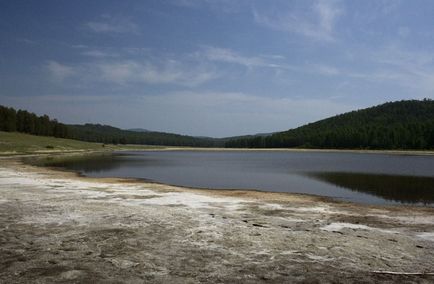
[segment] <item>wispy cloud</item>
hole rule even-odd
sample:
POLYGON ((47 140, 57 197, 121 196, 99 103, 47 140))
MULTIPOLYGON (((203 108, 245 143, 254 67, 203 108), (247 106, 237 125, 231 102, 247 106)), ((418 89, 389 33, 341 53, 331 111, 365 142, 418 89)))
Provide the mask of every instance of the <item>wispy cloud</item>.
POLYGON ((271 13, 265 13, 254 10, 253 11, 254 18, 257 23, 264 25, 276 30, 279 30, 302 35, 315 40, 328 41, 334 40, 335 24, 339 16, 343 14, 343 9, 337 0, 317 0, 306 10, 291 10, 283 13, 281 10, 276 10, 271 13))
POLYGON ((44 66, 48 69, 51 79, 52 79, 59 82, 63 81, 67 78, 76 74, 76 72, 75 68, 59 63, 55 61, 50 61, 44 66))
MULTIPOLYGON (((365 59, 365 62, 371 65, 371 70, 368 72, 359 72, 355 71, 347 73, 350 76, 380 83, 392 84, 396 86, 402 86, 411 90, 415 90, 424 97, 429 92, 434 91, 434 56, 432 52, 413 51, 408 51, 397 45, 390 45, 376 49, 365 53, 359 52, 359 56, 365 59)), ((418 94, 413 95, 418 97, 418 94)))
POLYGON ((30 45, 34 45, 39 43, 38 42, 34 40, 26 38, 17 38, 16 41, 22 43, 30 45))
POLYGON ((411 33, 411 29, 409 27, 403 26, 398 28, 398 35, 402 38, 407 38, 411 33))
POLYGON ((113 53, 107 52, 100 50, 92 49, 94 50, 88 50, 81 53, 81 54, 86 56, 99 58, 110 57, 117 57, 120 55, 113 53))
POLYGON ((186 7, 193 8, 200 8, 205 6, 216 12, 222 12, 230 14, 239 12, 241 10, 246 6, 245 4, 251 2, 248 0, 236 0, 238 1, 230 0, 217 0, 219 1, 211 0, 170 0, 171 3, 176 6, 186 7))
POLYGON ((304 72, 326 76, 334 76, 344 80, 352 79, 359 82, 363 85, 370 85, 374 84, 385 87, 387 86, 392 87, 400 86, 400 90, 411 94, 412 97, 419 98, 430 96, 434 89, 434 55, 430 53, 410 51, 406 51, 396 46, 380 47, 374 50, 358 50, 358 61, 363 61, 363 66, 352 66, 351 62, 347 62, 341 66, 336 66, 318 63, 302 66, 297 70, 304 72))
POLYGON ((139 31, 139 27, 131 19, 122 17, 115 17, 108 15, 103 15, 100 20, 87 22, 84 25, 87 29, 93 32, 100 33, 128 33, 137 34, 139 31))
POLYGON ((72 77, 82 82, 92 83, 93 82, 103 82, 120 85, 135 84, 174 84, 188 86, 192 87, 200 85, 217 77, 217 72, 200 67, 192 68, 174 60, 167 60, 159 64, 152 63, 147 61, 141 62, 126 60, 112 60, 108 61, 97 61, 89 63, 70 65, 62 64, 52 60, 48 64, 48 68, 50 72, 50 76, 58 81, 62 81, 72 77))
POLYGON ((332 76, 341 75, 342 73, 337 67, 329 65, 321 64, 315 64, 305 67, 305 69, 303 69, 310 73, 314 73, 327 76, 332 76))
POLYGON ((159 66, 157 66, 148 62, 144 63, 139 63, 132 61, 126 61, 111 63, 100 64, 96 67, 100 70, 101 77, 111 82, 121 83, 119 84, 132 83, 165 84, 176 84, 190 86, 197 86, 217 77, 215 73, 210 71, 188 67, 181 64, 180 62, 169 60, 159 66))
POLYGON ((198 53, 203 56, 207 59, 213 61, 223 62, 237 64, 244 66, 248 68, 257 67, 280 68, 288 68, 285 66, 274 62, 277 60, 280 60, 284 57, 275 55, 269 56, 245 56, 238 53, 230 49, 215 47, 206 47, 203 53, 198 53))
POLYGON ((337 0, 321 0, 316 2, 314 6, 314 10, 317 14, 319 16, 318 19, 319 35, 323 35, 326 37, 332 37, 334 28, 335 22, 338 16, 342 14, 342 10, 337 4, 337 0))
POLYGON ((434 55, 432 52, 417 50, 410 51, 403 49, 400 45, 392 44, 387 45, 387 46, 373 50, 371 55, 373 60, 387 65, 409 69, 429 67, 433 67, 434 63, 434 55))
POLYGON ((374 1, 378 7, 379 10, 385 15, 389 15, 397 11, 399 7, 402 3, 401 2, 403 1, 399 0, 376 0, 378 1, 374 1))

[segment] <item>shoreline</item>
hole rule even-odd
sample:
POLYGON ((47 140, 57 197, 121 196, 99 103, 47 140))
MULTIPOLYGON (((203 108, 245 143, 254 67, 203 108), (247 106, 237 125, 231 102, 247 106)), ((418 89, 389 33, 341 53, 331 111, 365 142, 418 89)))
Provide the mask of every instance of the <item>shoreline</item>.
POLYGON ((83 150, 44 150, 32 151, 27 153, 17 152, 0 152, 0 159, 6 159, 14 157, 36 156, 41 155, 58 155, 100 153, 127 152, 170 151, 190 151, 219 152, 217 151, 226 152, 301 152, 324 153, 342 153, 365 154, 394 155, 434 156, 434 150, 380 150, 358 149, 319 149, 297 148, 241 148, 195 147, 160 146, 148 145, 139 145, 129 144, 124 146, 131 147, 131 148, 108 149, 90 150, 85 149, 83 150), (148 148, 142 148, 144 147, 150 147, 148 148))
MULTIPOLYGON (((266 201, 281 201, 298 199, 313 202, 324 202, 337 204, 360 205, 367 207, 414 207, 403 205, 377 205, 361 204, 353 202, 336 199, 332 197, 310 194, 301 193, 279 192, 264 191, 253 189, 223 189, 207 188, 180 186, 161 182, 137 178, 105 177, 92 177, 83 175, 76 171, 54 167, 40 166, 33 165, 19 160, 22 157, 11 157, 12 163, 8 165, 17 170, 22 167, 24 167, 31 172, 39 173, 43 173, 51 177, 57 177, 97 183, 111 183, 138 184, 145 186, 169 189, 174 191, 195 193, 205 195, 227 197, 237 197, 242 196, 250 199, 266 201)), ((104 154, 101 152, 83 153, 81 152, 73 155, 100 154, 104 154)), ((65 153, 66 156, 70 156, 70 153, 65 153)))
MULTIPOLYGON (((42 174, 51 178, 57 178, 74 180, 99 184, 100 183, 134 185, 139 185, 145 187, 149 187, 156 190, 193 193, 206 196, 227 197, 240 197, 256 201, 286 203, 285 202, 297 200, 308 203, 321 203, 330 204, 335 206, 373 209, 378 210, 384 209, 395 211, 406 210, 425 211, 434 213, 434 207, 430 206, 399 204, 371 204, 361 203, 338 199, 333 197, 312 194, 292 192, 281 192, 265 191, 254 189, 226 189, 206 188, 182 186, 155 181, 137 178, 107 177, 92 177, 81 174, 73 170, 43 166, 38 166, 23 162, 20 158, 27 157, 40 157, 40 153, 23 156, 10 156, 5 159, 10 161, 5 168, 11 168, 17 171, 22 171, 31 173, 42 174)), ((47 155, 59 156, 59 154, 66 156, 77 155, 108 154, 116 151, 86 151, 84 152, 78 152, 48 153, 47 155)), ((140 151, 155 151, 153 149, 140 151)))
POLYGON ((0 250, 5 257, 0 262, 0 282, 12 283, 41 282, 107 282, 114 281, 159 283, 176 282, 243 282, 247 283, 270 282, 360 282, 385 282, 389 281, 415 283, 434 281, 434 264, 434 207, 376 206, 330 201, 320 197, 286 193, 204 190, 141 182, 127 179, 81 177, 74 173, 23 164, 16 158, 4 159, 0 169, 0 250))
POLYGON ((114 150, 119 152, 128 151, 193 151, 208 151, 237 152, 235 151, 244 152, 254 151, 261 152, 301 152, 324 153, 343 153, 366 154, 376 154, 399 155, 405 155, 430 156, 434 155, 434 150, 382 150, 348 149, 319 149, 297 148, 221 148, 213 147, 209 148, 193 147, 185 147, 163 146, 166 148, 146 149, 141 149, 135 150, 131 149, 119 150, 114 150))
MULTIPOLYGON (((42 166, 36 165, 22 161, 21 158, 33 158, 37 159, 40 157, 46 156, 55 158, 60 157, 69 157, 91 155, 109 155, 118 152, 124 152, 122 151, 90 151, 86 152, 78 152, 72 153, 68 152, 64 153, 25 155, 27 156, 15 157, 9 157, 12 159, 18 159, 21 165, 27 165, 38 168, 48 169, 56 173, 70 173, 79 178, 98 181, 111 180, 121 180, 124 182, 128 182, 159 185, 164 186, 169 186, 180 190, 197 192, 203 194, 209 194, 225 196, 237 195, 252 196, 256 196, 262 200, 275 200, 278 198, 271 198, 271 196, 276 196, 285 201, 285 196, 298 196, 312 199, 314 201, 321 201, 330 203, 341 204, 358 205, 375 208, 401 207, 412 208, 434 208, 433 204, 428 205, 419 203, 393 203, 377 204, 365 203, 337 198, 338 197, 327 196, 316 194, 293 192, 268 191, 259 189, 250 189, 230 188, 224 189, 220 188, 202 187, 195 187, 179 185, 156 181, 144 178, 122 177, 91 177, 73 170, 69 170, 65 168, 58 167, 42 166)), ((151 149, 147 150, 143 150, 142 152, 155 151, 151 149)), ((169 149, 166 151, 179 151, 176 149, 169 149)), ((161 152, 166 150, 157 150, 161 152)))

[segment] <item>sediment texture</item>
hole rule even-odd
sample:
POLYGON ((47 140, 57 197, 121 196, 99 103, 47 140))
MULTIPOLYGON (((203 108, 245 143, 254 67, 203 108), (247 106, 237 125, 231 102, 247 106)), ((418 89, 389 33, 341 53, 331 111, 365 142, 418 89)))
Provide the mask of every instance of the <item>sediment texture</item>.
POLYGON ((100 180, 80 178, 73 175, 25 166, 17 162, 2 162, 0 169, 0 283, 7 283, 217 283, 298 283, 369 283, 373 282, 432 283, 434 270, 434 209, 417 207, 376 207, 334 202, 319 198, 298 195, 235 191, 231 192, 201 191, 162 185, 113 180, 100 180))

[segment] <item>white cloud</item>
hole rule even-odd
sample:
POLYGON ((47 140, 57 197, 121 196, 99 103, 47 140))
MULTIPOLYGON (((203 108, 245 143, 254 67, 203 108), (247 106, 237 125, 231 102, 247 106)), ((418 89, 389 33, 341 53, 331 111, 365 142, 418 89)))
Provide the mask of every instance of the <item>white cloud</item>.
POLYGON ((102 78, 108 81, 124 84, 129 83, 167 84, 177 84, 189 86, 197 86, 215 78, 217 76, 214 72, 207 70, 203 70, 199 68, 189 68, 188 66, 184 66, 180 63, 172 60, 169 60, 159 66, 147 62, 143 63, 140 63, 132 61, 125 61, 110 63, 98 64, 97 67, 99 70, 102 78))
POLYGON ((396 12, 402 3, 401 2, 403 1, 399 0, 375 0, 377 1, 373 1, 379 6, 375 8, 377 8, 386 16, 396 12))
POLYGON ((210 46, 204 48, 204 51, 196 53, 195 55, 200 58, 204 58, 211 61, 228 63, 240 65, 250 69, 256 67, 261 67, 279 69, 294 69, 291 66, 280 63, 286 58, 280 55, 271 55, 249 56, 245 56, 230 49, 223 48, 217 47, 208 47, 210 46))
POLYGON ((337 68, 333 66, 321 64, 315 64, 306 68, 307 71, 309 72, 327 76, 332 76, 341 75, 341 71, 337 68))
POLYGON ((37 41, 26 38, 17 38, 16 41, 22 43, 23 43, 30 45, 34 45, 39 43, 37 41))
POLYGON ((243 9, 246 5, 243 4, 249 4, 249 0, 243 0, 245 1, 239 0, 236 1, 232 0, 217 0, 219 1, 211 0, 172 0, 170 1, 173 5, 178 6, 192 8, 199 8, 205 6, 216 12, 222 12, 230 14, 236 13, 243 9))
POLYGON ((335 0, 320 0, 314 5, 314 9, 318 15, 319 27, 320 33, 323 33, 328 36, 332 36, 333 31, 335 22, 338 16, 342 14, 342 9, 338 7, 335 0))
POLYGON ((248 68, 259 67, 274 68, 289 71, 304 73, 317 74, 327 76, 332 76, 341 75, 341 71, 336 67, 329 65, 319 63, 313 64, 307 64, 298 66, 288 65, 281 62, 285 60, 285 57, 278 55, 268 55, 252 56, 250 57, 242 55, 230 49, 215 47, 206 47, 204 52, 198 54, 208 60, 236 64, 244 66, 248 68))
POLYGON ((99 58, 108 57, 117 57, 118 55, 116 54, 103 51, 99 50, 88 50, 83 52, 80 54, 87 56, 99 58))
POLYGON ((87 49, 89 46, 82 44, 74 44, 70 46, 72 47, 70 48, 83 49, 87 49))
POLYGON ((244 57, 228 49, 212 47, 210 47, 206 49, 205 54, 204 54, 207 59, 215 61, 219 61, 238 64, 243 65, 247 67, 259 66, 263 66, 265 64, 263 60, 261 58, 253 57, 244 57))
POLYGON ((74 76, 72 75, 76 74, 76 70, 72 67, 59 63, 55 61, 49 61, 46 66, 50 74, 51 78, 55 80, 56 81, 62 81, 69 77, 74 76))
POLYGON ((399 27, 398 30, 398 35, 403 38, 404 38, 408 37, 411 33, 411 31, 409 27, 402 26, 404 27, 399 27))
POLYGON ((159 64, 154 64, 146 61, 142 62, 127 60, 112 60, 103 62, 99 61, 88 63, 72 65, 66 65, 53 61, 49 61, 48 68, 52 77, 60 81, 72 76, 83 83, 104 82, 112 84, 124 85, 133 83, 144 84, 175 84, 193 87, 200 85, 217 77, 217 73, 211 70, 201 67, 191 67, 180 62, 172 60, 166 60, 159 64))
POLYGON ((389 84, 397 86, 401 86, 413 91, 412 97, 425 97, 434 91, 434 57, 433 53, 412 50, 412 51, 405 50, 396 45, 390 45, 385 47, 381 47, 367 52, 359 52, 358 56, 365 61, 366 64, 370 64, 370 72, 360 72, 354 71, 346 73, 347 76, 367 80, 372 82, 389 84))
POLYGON ((425 67, 433 67, 434 61, 434 53, 425 51, 424 52, 415 50, 413 51, 408 51, 403 49, 397 45, 388 45, 388 46, 376 49, 372 51, 372 55, 373 59, 381 63, 396 67, 408 69, 420 68, 425 67))
MULTIPOLYGON (((16 101, 21 102, 28 100, 37 99, 38 102, 49 103, 54 103, 58 104, 65 103, 69 104, 70 103, 99 103, 110 100, 113 101, 118 101, 124 99, 120 96, 106 95, 102 95, 98 96, 94 95, 40 95, 38 96, 22 96, 17 98, 16 101)), ((10 99, 12 98, 7 98, 10 99)))
POLYGON ((242 65, 249 68, 254 67, 262 67, 279 68, 283 68, 280 65, 267 61, 263 58, 259 57, 249 57, 243 56, 229 49, 214 47, 207 47, 203 55, 209 60, 213 61, 217 61, 237 64, 242 65))
POLYGON ((335 24, 339 16, 343 14, 343 9, 338 5, 338 1, 334 0, 316 0, 308 11, 290 11, 285 13, 281 11, 273 11, 273 13, 266 14, 259 12, 256 10, 253 11, 254 18, 257 23, 264 25, 276 30, 279 30, 302 35, 312 39, 324 41, 330 41, 334 40, 334 36, 335 24))
POLYGON ((105 15, 101 20, 97 21, 91 21, 84 24, 86 28, 93 32, 100 33, 131 33, 135 34, 139 32, 139 27, 133 22, 127 18, 117 17, 113 17, 109 15, 105 15))

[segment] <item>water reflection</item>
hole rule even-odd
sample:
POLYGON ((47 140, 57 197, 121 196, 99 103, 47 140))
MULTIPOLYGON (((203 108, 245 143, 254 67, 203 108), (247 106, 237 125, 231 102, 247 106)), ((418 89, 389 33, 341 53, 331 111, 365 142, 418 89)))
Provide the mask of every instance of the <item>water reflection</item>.
POLYGON ((181 186, 216 189, 235 189, 258 190, 278 192, 292 192, 333 197, 338 199, 370 204, 422 204, 434 206, 434 156, 409 156, 337 153, 296 152, 210 151, 156 151, 154 152, 126 152, 110 154, 68 157, 56 157, 36 161, 38 165, 65 168, 92 177, 114 177, 143 179, 181 186))
POLYGON ((316 173, 309 173, 306 175, 321 181, 354 191, 361 192, 381 197, 388 200, 396 201, 402 203, 414 203, 429 204, 434 202, 434 177, 405 176, 397 175, 371 174, 343 172, 320 172, 316 173))
POLYGON ((120 168, 123 162, 118 156, 107 154, 109 155, 104 155, 98 154, 100 155, 75 156, 65 157, 49 157, 40 159, 32 160, 27 160, 25 161, 35 165, 52 167, 59 168, 66 168, 66 169, 82 173, 86 173, 93 172, 97 173, 120 168))
POLYGON ((134 155, 120 153, 112 154, 98 154, 79 156, 51 157, 25 159, 24 161, 34 165, 50 167, 66 169, 85 174, 91 174, 104 173, 110 171, 119 169, 123 167, 127 164, 129 168, 142 168, 160 166, 169 166, 170 162, 159 159, 134 155))

